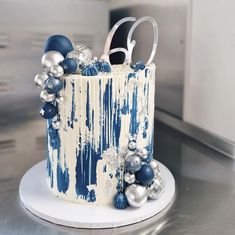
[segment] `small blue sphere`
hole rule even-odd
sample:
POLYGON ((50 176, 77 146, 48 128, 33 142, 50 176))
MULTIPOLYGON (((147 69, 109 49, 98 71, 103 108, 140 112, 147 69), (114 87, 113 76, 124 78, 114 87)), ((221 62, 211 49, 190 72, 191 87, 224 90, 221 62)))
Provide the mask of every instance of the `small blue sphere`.
POLYGON ((40 112, 41 116, 46 119, 51 119, 56 116, 57 112, 57 108, 53 105, 49 103, 45 103, 41 109, 40 112))
POLYGON ((69 52, 73 50, 73 46, 71 42, 66 36, 62 35, 54 35, 50 37, 49 37, 47 41, 46 42, 45 47, 44 49, 45 53, 49 51, 57 51, 61 53, 65 58, 66 56, 69 52))
POLYGON ((62 81, 59 79, 53 77, 49 77, 46 81, 45 84, 45 88, 49 94, 54 94, 58 92, 62 89, 63 85, 62 81))
POLYGON ((68 74, 76 72, 77 68, 77 63, 74 59, 70 58, 66 58, 61 62, 61 66, 63 67, 65 73, 68 74))
POLYGON ((144 186, 145 186, 151 183, 154 177, 154 172, 150 165, 146 165, 148 164, 144 165, 143 165, 140 170, 135 173, 136 180, 141 184, 144 186))

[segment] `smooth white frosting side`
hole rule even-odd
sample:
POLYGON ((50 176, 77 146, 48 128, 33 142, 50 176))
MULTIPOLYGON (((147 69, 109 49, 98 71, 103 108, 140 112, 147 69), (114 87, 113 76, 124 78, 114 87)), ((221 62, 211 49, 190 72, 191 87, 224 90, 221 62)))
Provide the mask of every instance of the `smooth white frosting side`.
MULTIPOLYGON (((59 94, 65 98, 64 103, 60 104, 58 108, 62 126, 58 132, 59 140, 60 144, 58 148, 53 150, 50 144, 52 136, 48 135, 48 182, 51 189, 54 194, 61 198, 83 204, 90 205, 111 205, 113 197, 117 191, 121 189, 123 185, 123 159, 120 155, 126 151, 129 139, 132 135, 137 134, 137 143, 139 148, 147 147, 152 157, 153 148, 154 110, 155 76, 155 65, 152 64, 143 70, 135 72, 127 65, 112 65, 112 72, 95 76, 72 75, 61 77, 64 82, 64 87, 59 94)), ((48 122, 48 129, 50 126, 50 122, 48 122)))

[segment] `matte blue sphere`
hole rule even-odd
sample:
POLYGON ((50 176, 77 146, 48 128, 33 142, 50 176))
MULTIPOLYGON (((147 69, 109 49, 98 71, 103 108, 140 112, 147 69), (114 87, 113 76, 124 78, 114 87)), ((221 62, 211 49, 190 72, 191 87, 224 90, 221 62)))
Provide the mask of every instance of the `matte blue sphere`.
POLYGON ((56 116, 57 112, 57 108, 53 105, 48 103, 45 103, 41 109, 40 112, 41 116, 46 119, 51 119, 56 116))
POLYGON ((44 49, 45 53, 49 51, 57 51, 61 53, 64 57, 71 51, 73 50, 73 46, 71 42, 66 36, 62 35, 54 35, 50 37, 49 37, 47 41, 46 42, 45 47, 44 49))
POLYGON ((68 58, 64 59, 61 63, 62 68, 63 67, 65 73, 68 74, 76 72, 77 68, 77 63, 74 59, 70 58, 68 58))
POLYGON ((141 184, 144 186, 145 186, 151 183, 154 177, 154 172, 152 168, 150 167, 152 166, 147 165, 143 165, 140 170, 135 173, 136 180, 141 184))
POLYGON ((49 77, 46 81, 45 84, 45 88, 49 94, 54 94, 58 92, 62 89, 63 85, 62 81, 59 79, 53 77, 49 77))

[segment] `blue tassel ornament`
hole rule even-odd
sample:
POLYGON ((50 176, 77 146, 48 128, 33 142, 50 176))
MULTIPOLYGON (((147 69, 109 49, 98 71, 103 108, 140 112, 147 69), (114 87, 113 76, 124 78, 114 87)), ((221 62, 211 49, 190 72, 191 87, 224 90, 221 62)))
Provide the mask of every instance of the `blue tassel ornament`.
POLYGON ((85 76, 96 76, 98 74, 98 70, 95 64, 90 64, 86 66, 82 69, 82 75, 85 76))
POLYGON ((129 204, 128 203, 127 199, 124 193, 119 192, 114 196, 113 200, 113 204, 116 209, 123 209, 127 208, 129 204))
POLYGON ((100 61, 100 67, 99 71, 101 72, 110 73, 111 71, 111 67, 109 63, 104 61, 100 61))

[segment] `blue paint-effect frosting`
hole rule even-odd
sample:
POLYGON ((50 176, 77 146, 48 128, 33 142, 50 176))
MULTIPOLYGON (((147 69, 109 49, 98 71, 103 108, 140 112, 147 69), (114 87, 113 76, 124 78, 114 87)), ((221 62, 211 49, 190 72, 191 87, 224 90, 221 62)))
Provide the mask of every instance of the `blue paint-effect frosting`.
POLYGON ((88 197, 88 201, 91 202, 95 202, 96 200, 96 196, 95 191, 93 188, 89 193, 88 197))
POLYGON ((74 101, 75 97, 73 96, 75 96, 74 91, 75 93, 74 88, 74 82, 71 82, 72 88, 72 106, 70 118, 68 118, 68 127, 69 125, 72 129, 73 127, 73 123, 75 120, 75 105, 74 101))
POLYGON ((139 124, 138 120, 137 122, 138 108, 138 88, 137 85, 134 89, 134 91, 132 97, 132 103, 131 116, 131 120, 129 132, 130 132, 132 136, 136 134, 138 130, 139 124))
POLYGON ((59 192, 63 192, 64 193, 68 190, 69 184, 69 177, 68 168, 65 168, 64 172, 61 167, 59 161, 57 164, 57 188, 59 192))
POLYGON ((136 78, 136 73, 129 73, 128 76, 128 80, 130 80, 132 78, 136 78))
POLYGON ((78 196, 84 199, 87 199, 89 195, 89 191, 87 187, 91 184, 96 184, 97 177, 96 176, 96 169, 98 160, 101 159, 100 153, 100 150, 96 151, 89 142, 88 143, 84 145, 82 149, 77 150, 76 174, 76 192, 78 196))
POLYGON ((87 93, 86 91, 87 95, 86 108, 86 125, 90 131, 91 128, 90 117, 90 99, 89 88, 89 84, 87 81, 87 93))
POLYGON ((114 105, 114 107, 116 111, 114 114, 113 123, 113 133, 114 131, 113 139, 114 139, 113 141, 116 147, 119 148, 119 141, 121 129, 121 113, 120 104, 119 104, 115 102, 114 105))

